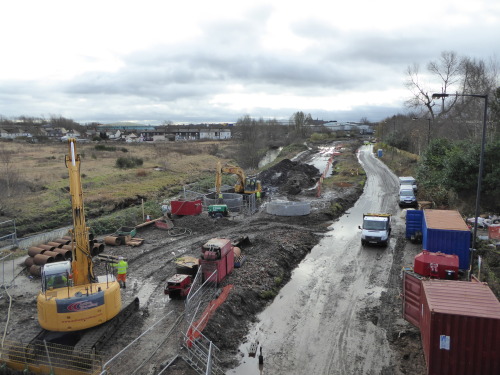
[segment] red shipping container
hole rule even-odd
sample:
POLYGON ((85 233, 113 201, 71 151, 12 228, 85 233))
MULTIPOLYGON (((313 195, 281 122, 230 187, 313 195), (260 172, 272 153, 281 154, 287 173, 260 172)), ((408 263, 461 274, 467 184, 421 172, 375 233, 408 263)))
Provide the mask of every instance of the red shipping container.
POLYGON ((404 319, 417 327, 420 327, 421 305, 420 301, 421 297, 421 276, 409 270, 403 270, 403 315, 404 319))
POLYGON ((500 303, 487 285, 483 283, 479 283, 445 280, 423 280, 422 284, 420 328, 428 375, 500 375, 500 303))
POLYGON ((188 201, 181 200, 176 201, 170 201, 171 210, 171 214, 180 216, 189 215, 197 215, 201 214, 203 206, 201 200, 188 201))
POLYGON ((415 256, 414 261, 414 272, 422 276, 431 277, 435 277, 441 279, 447 279, 447 271, 453 271, 451 279, 458 279, 459 259, 458 255, 450 254, 445 254, 440 252, 434 253, 425 250, 415 256))

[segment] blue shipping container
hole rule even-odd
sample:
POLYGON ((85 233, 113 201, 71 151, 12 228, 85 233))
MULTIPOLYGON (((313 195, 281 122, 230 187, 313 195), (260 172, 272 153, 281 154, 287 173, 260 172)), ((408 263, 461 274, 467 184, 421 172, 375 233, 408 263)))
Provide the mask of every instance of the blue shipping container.
POLYGON ((441 252, 447 254, 456 254, 459 258, 459 268, 464 270, 469 268, 470 260, 471 233, 465 222, 457 210, 433 210, 429 209, 424 211, 423 230, 423 249, 433 252, 441 252))
POLYGON ((423 232, 423 210, 407 210, 406 215, 406 239, 410 239, 418 232, 423 232))

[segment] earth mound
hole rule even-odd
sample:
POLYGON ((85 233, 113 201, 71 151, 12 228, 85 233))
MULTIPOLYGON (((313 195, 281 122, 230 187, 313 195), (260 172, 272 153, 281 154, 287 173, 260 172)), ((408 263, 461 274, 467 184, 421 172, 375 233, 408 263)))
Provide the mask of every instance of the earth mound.
POLYGON ((292 161, 289 159, 284 159, 277 164, 259 174, 259 178, 264 186, 273 189, 277 189, 279 192, 293 195, 297 195, 304 189, 312 187, 315 185, 320 176, 320 171, 314 166, 296 161, 292 161))

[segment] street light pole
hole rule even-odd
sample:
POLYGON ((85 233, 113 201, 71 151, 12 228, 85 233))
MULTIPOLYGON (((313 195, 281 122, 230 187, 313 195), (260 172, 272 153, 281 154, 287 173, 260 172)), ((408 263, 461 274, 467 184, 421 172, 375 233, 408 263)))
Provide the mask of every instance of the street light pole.
POLYGON ((488 99, 488 95, 468 94, 452 94, 436 93, 432 95, 432 99, 439 98, 445 98, 449 96, 476 97, 485 99, 483 119, 482 135, 479 167, 476 196, 475 213, 474 223, 473 240, 472 248, 470 254, 470 266, 469 279, 471 278, 472 270, 473 259, 472 254, 476 250, 477 238, 477 232, 478 222, 481 191, 482 177, 484 165, 484 157, 486 134, 487 113, 488 99))

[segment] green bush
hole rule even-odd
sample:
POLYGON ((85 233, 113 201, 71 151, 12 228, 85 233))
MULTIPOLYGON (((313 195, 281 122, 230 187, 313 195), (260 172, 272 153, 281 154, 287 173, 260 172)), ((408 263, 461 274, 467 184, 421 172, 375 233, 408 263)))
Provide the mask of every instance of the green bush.
POLYGON ((116 167, 123 169, 138 167, 143 165, 143 159, 134 157, 121 157, 116 160, 116 167))
POLYGON ((108 146, 104 144, 98 144, 94 146, 96 151, 116 151, 116 147, 114 146, 108 146))

